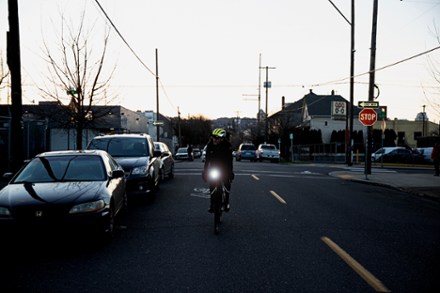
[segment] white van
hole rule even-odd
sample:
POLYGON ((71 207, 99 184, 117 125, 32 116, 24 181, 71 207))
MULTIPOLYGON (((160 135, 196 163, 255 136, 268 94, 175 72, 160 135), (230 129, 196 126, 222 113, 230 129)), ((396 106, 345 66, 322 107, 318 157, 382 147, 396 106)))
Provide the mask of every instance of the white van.
POLYGON ((382 155, 386 154, 396 149, 404 149, 404 147, 382 147, 371 155, 371 159, 373 162, 376 161, 380 161, 382 155))
POLYGON ((417 148, 417 149, 423 156, 425 162, 429 162, 432 163, 433 161, 431 157, 433 147, 428 147, 424 148, 417 148))

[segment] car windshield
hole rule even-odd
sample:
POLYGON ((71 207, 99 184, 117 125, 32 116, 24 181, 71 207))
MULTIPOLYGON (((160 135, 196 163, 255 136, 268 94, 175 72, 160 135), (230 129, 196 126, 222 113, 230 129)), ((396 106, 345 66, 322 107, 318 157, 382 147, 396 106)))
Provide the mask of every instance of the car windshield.
POLYGON ((59 156, 39 157, 34 159, 18 174, 13 183, 36 183, 47 182, 70 181, 101 181, 106 180, 106 176, 101 158, 98 156, 80 156, 70 155, 68 156, 59 156))
POLYGON ((179 148, 177 152, 178 153, 187 153, 187 148, 179 148))
POLYGON ((249 145, 242 145, 241 150, 255 150, 255 146, 249 145))
POLYGON ((107 151, 111 156, 116 157, 132 157, 149 156, 149 148, 147 147, 147 143, 145 139, 139 138, 113 137, 115 138, 106 138, 96 139, 91 142, 89 149, 98 149, 107 151))
POLYGON ((271 145, 263 145, 261 148, 263 149, 272 150, 276 149, 275 146, 271 145))

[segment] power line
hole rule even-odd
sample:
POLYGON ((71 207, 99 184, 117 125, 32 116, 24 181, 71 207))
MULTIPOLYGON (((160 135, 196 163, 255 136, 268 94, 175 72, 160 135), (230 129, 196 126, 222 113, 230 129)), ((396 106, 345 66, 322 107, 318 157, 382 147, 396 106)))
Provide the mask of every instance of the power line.
POLYGON ((155 77, 159 79, 161 87, 169 103, 173 108, 177 109, 172 102, 170 98, 166 92, 163 84, 160 78, 156 76, 156 75, 142 60, 136 53, 128 43, 110 18, 98 0, 95 0, 95 1, 99 8, 116 32, 121 39, 126 45, 139 62, 155 77))
MULTIPOLYGON (((440 49, 440 45, 431 49, 417 54, 412 56, 393 63, 379 68, 375 68, 374 72, 377 72, 397 65, 402 63, 413 59, 424 55, 432 52, 436 50, 440 49)), ((335 80, 317 84, 313 84, 310 86, 315 87, 316 87, 325 85, 338 83, 346 80, 350 78, 351 77, 348 77, 337 80, 335 80)), ((353 76, 354 78, 366 75, 371 73, 373 71, 369 71, 353 76)))
POLYGON ((128 43, 120 32, 117 28, 104 9, 101 5, 98 0, 95 0, 95 1, 99 8, 111 25, 115 30, 118 35, 127 46, 132 53, 138 60, 152 75, 156 77, 156 75, 142 60, 136 53, 128 43))

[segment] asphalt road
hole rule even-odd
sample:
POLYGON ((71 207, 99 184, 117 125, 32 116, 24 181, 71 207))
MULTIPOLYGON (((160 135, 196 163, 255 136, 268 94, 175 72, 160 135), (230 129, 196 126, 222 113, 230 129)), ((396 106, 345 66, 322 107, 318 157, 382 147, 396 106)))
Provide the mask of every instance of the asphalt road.
POLYGON ((399 191, 342 180, 327 175, 331 167, 266 163, 234 162, 236 177, 232 187, 230 212, 226 214, 218 236, 213 234, 213 216, 207 212, 209 201, 205 184, 200 177, 202 162, 177 162, 175 178, 164 182, 153 203, 130 200, 128 213, 120 222, 116 238, 109 245, 100 245, 88 240, 50 238, 35 237, 20 241, 2 238, 0 246, 3 256, 0 274, 1 292, 273 292, 440 292, 439 268, 440 258, 440 207, 438 203, 422 199, 399 191))

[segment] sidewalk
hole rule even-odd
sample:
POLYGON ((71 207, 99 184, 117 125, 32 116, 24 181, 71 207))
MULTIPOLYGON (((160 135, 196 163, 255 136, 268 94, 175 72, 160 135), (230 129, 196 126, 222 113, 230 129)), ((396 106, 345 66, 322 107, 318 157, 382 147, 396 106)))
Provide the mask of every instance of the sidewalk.
POLYGON ((335 171, 328 174, 331 176, 363 183, 380 185, 400 190, 420 196, 428 197, 436 200, 440 200, 440 177, 430 174, 404 173, 391 170, 377 169, 373 168, 371 172, 373 174, 365 175, 364 170, 360 168, 351 168, 343 171, 335 171))

